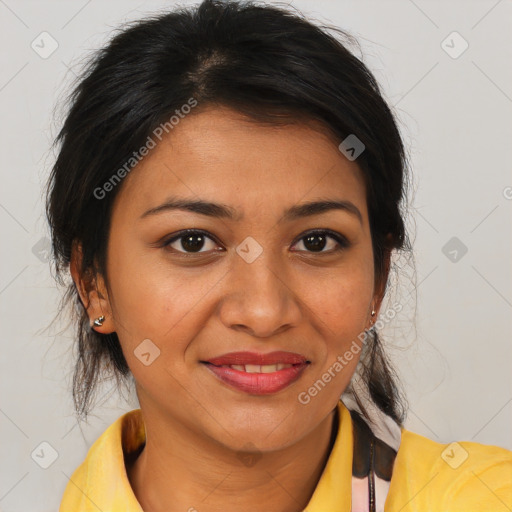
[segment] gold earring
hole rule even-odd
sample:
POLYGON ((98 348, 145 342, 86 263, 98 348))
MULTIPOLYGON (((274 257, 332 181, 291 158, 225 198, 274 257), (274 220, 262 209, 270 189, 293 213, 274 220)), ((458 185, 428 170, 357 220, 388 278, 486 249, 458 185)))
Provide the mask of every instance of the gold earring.
POLYGON ((105 319, 105 315, 104 317, 103 315, 98 318, 95 319, 93 323, 94 323, 95 326, 102 326, 105 319))

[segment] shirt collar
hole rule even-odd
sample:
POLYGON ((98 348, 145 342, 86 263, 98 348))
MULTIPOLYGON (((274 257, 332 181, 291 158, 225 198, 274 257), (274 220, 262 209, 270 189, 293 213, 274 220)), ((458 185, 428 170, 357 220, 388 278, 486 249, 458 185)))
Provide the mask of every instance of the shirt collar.
MULTIPOLYGON (((143 512, 132 490, 126 470, 125 459, 138 452, 145 441, 145 429, 140 408, 126 413, 109 426, 91 448, 83 464, 75 473, 71 479, 75 487, 78 487, 89 501, 94 503, 103 510, 114 509, 129 512, 143 512)), ((353 441, 350 412, 340 400, 337 405, 338 415, 338 428, 335 441, 323 472, 315 490, 304 512, 324 512, 328 510, 336 510, 340 512, 351 512, 351 488, 353 441)), ((81 512, 89 509, 85 506, 76 510, 81 512)), ((65 495, 62 503, 67 503, 65 495)), ((86 502, 82 495, 81 502, 86 502)))

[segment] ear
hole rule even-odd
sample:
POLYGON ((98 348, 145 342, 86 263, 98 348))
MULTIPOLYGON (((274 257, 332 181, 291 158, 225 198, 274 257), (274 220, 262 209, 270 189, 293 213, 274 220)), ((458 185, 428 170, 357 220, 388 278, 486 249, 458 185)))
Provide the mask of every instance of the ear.
POLYGON ((370 322, 373 324, 378 317, 381 305, 386 291, 386 287, 390 270, 391 250, 385 250, 383 257, 383 272, 382 276, 376 277, 375 288, 374 295, 371 307, 375 311, 375 315, 372 317, 370 322))
POLYGON ((72 247, 70 265, 70 272, 76 287, 82 303, 88 314, 90 326, 99 333, 108 334, 115 331, 111 307, 109 302, 108 293, 103 277, 96 273, 94 269, 87 269, 82 274, 81 267, 83 255, 81 243, 74 241, 72 247), (104 317, 101 327, 94 324, 94 320, 104 317))

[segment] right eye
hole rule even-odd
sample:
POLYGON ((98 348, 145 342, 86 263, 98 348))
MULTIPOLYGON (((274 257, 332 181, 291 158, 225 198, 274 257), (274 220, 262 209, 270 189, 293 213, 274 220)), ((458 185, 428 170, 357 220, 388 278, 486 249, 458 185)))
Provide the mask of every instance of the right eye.
POLYGON ((202 250, 207 240, 210 240, 213 244, 212 250, 219 247, 219 246, 212 237, 207 235, 205 231, 199 230, 189 229, 180 232, 174 235, 163 244, 163 247, 171 249, 179 253, 186 254, 206 253, 210 250, 202 251, 202 250))

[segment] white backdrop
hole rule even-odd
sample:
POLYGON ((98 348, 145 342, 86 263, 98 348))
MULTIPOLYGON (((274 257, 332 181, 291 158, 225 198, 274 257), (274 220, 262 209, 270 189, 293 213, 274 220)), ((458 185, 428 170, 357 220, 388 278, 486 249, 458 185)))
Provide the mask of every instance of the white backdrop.
MULTIPOLYGON (((396 113, 411 156, 415 193, 409 224, 416 257, 416 280, 405 266, 399 288, 390 298, 404 304, 404 310, 383 332, 411 403, 405 427, 439 442, 466 440, 512 448, 512 281, 511 277, 512 139, 512 2, 508 0, 450 1, 404 0, 384 1, 294 0, 291 4, 313 19, 345 28, 360 39, 364 60, 375 74, 396 113)), ((0 224, 1 228, 0 307, 2 334, 0 427, 3 441, 0 447, 0 510, 41 512, 56 511, 69 476, 85 456, 88 448, 110 423, 137 403, 119 400, 108 383, 99 393, 105 397, 87 424, 76 424, 71 401, 72 336, 47 329, 57 310, 59 295, 46 263, 47 230, 43 213, 42 186, 54 158, 48 148, 60 124, 53 122, 53 111, 88 52, 99 47, 119 24, 174 5, 175 1, 115 1, 81 0, 55 1, 0 0, 0 29, 2 64, 0 69, 1 153, 0 224)))

